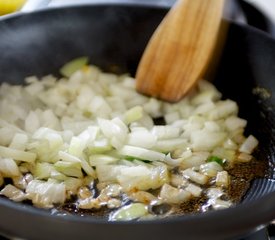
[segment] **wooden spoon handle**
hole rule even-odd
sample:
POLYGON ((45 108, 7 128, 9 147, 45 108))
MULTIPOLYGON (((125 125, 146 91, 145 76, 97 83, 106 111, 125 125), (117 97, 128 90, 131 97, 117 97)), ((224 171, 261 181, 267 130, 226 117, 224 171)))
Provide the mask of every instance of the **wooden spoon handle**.
POLYGON ((224 0, 178 0, 159 26, 153 35, 148 44, 143 55, 137 71, 137 90, 142 93, 148 95, 172 102, 180 100, 202 75, 206 69, 212 53, 215 46, 222 17, 224 4, 224 0))

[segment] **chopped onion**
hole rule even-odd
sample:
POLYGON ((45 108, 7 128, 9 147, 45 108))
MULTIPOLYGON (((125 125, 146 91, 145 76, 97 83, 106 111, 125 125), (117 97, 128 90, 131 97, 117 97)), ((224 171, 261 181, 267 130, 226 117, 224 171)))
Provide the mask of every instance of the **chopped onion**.
POLYGON ((32 200, 33 204, 37 206, 45 208, 49 208, 53 206, 53 204, 60 204, 64 203, 66 198, 65 189, 65 184, 52 181, 47 180, 47 182, 39 180, 32 180, 28 185, 26 189, 27 197, 28 199, 32 200))
POLYGON ((15 160, 18 160, 26 162, 34 162, 36 158, 37 155, 35 153, 23 151, 15 149, 13 149, 6 147, 0 146, 0 157, 7 158, 11 158, 15 160))
POLYGON ((14 186, 10 184, 6 185, 0 192, 0 194, 5 196, 10 199, 16 202, 20 202, 26 199, 26 196, 24 192, 14 186))
POLYGON ((135 107, 134 107, 125 112, 124 116, 124 120, 126 124, 129 124, 133 122, 137 121, 141 119, 143 115, 143 108, 141 106, 137 106, 135 107))
POLYGON ((206 175, 196 172, 189 168, 189 169, 184 170, 182 173, 184 177, 191 180, 196 183, 203 185, 207 183, 208 181, 208 177, 206 175))
POLYGON ((21 174, 18 167, 16 163, 13 159, 9 158, 0 158, 0 172, 3 177, 16 177, 21 175, 21 174))
POLYGON ((259 142, 258 141, 253 135, 249 135, 249 137, 245 140, 241 146, 240 145, 239 151, 244 153, 251 154, 256 147, 257 147, 259 142))
POLYGON ((23 151, 26 149, 27 144, 28 140, 28 136, 26 134, 18 133, 16 134, 15 134, 12 141, 9 146, 11 148, 23 151))
POLYGON ((75 72, 84 66, 88 63, 88 58, 86 57, 81 57, 76 59, 75 59, 65 64, 60 70, 60 72, 63 76, 68 77, 69 77, 75 72))
POLYGON ((230 100, 221 100, 221 94, 211 83, 201 80, 197 87, 180 101, 173 104, 142 95, 136 92, 134 79, 126 75, 118 76, 114 74, 102 72, 97 66, 86 66, 88 59, 84 57, 72 61, 63 66, 60 71, 65 77, 58 80, 53 76, 49 75, 42 78, 32 77, 26 78, 26 86, 15 86, 4 82, 0 88, 0 184, 4 195, 16 201, 27 199, 31 200, 35 206, 47 208, 63 204, 73 196, 77 196, 76 207, 81 209, 120 208, 109 215, 112 220, 150 219, 158 214, 152 212, 148 213, 147 207, 151 204, 170 206, 165 215, 171 214, 170 205, 179 204, 195 197, 205 197, 209 208, 218 209, 231 206, 232 202, 221 200, 221 196, 226 195, 230 182, 230 176, 222 167, 234 167, 235 163, 249 161, 253 158, 251 154, 259 142, 251 135, 247 138, 243 137, 247 122, 237 116, 238 110, 237 104, 230 100), (11 178, 13 185, 7 185, 3 178, 11 178), (126 200, 135 201, 128 206, 124 205, 126 200), (95 184, 97 193, 95 198, 93 189, 95 184))
POLYGON ((245 162, 243 163, 251 161, 253 157, 252 156, 252 155, 245 153, 240 153, 237 158, 236 161, 241 162, 245 162))
POLYGON ((188 191, 182 189, 178 189, 171 186, 167 184, 164 184, 161 189, 160 196, 160 197, 162 200, 164 202, 172 204, 179 204, 185 202, 190 199, 191 195, 192 194, 188 191))
POLYGON ((194 197, 198 197, 201 196, 202 190, 203 189, 198 186, 195 185, 191 183, 184 189, 187 191, 191 193, 194 197))
POLYGON ((135 189, 142 190, 156 189, 160 187, 165 183, 169 181, 168 172, 166 166, 161 166, 150 168, 143 166, 129 166, 131 167, 127 167, 121 168, 119 173, 117 177, 118 183, 122 186, 124 190, 130 191, 135 189))
POLYGON ((213 177, 217 175, 218 173, 219 172, 223 170, 222 166, 216 162, 210 162, 200 165, 200 172, 206 175, 206 176, 213 177))
POLYGON ((110 220, 121 221, 127 221, 139 218, 148 214, 147 206, 141 203, 133 203, 131 204, 121 208, 115 212, 111 215, 110 220))
POLYGON ((144 148, 132 146, 126 145, 125 146, 121 148, 118 152, 120 155, 124 156, 128 156, 133 157, 139 159, 151 161, 165 161, 165 154, 155 151, 149 150, 144 148))
POLYGON ((219 187, 223 187, 228 188, 229 184, 230 181, 229 176, 227 171, 221 171, 217 173, 216 180, 216 185, 219 187))
POLYGON ((59 161, 55 163, 54 166, 58 172, 65 174, 67 176, 75 177, 80 178, 84 177, 83 176, 81 169, 81 164, 78 162, 73 162, 59 161))

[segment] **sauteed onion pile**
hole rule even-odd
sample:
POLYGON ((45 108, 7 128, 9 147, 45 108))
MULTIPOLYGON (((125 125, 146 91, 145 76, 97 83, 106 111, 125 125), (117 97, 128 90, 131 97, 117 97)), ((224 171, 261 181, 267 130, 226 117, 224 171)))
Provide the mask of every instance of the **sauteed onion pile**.
POLYGON ((66 64, 61 70, 64 77, 60 79, 48 75, 40 79, 33 77, 26 78, 26 86, 16 86, 3 83, 0 90, 0 177, 1 195, 17 202, 30 202, 35 206, 43 208, 63 207, 70 202, 77 209, 84 209, 95 213, 104 209, 109 220, 151 219, 175 214, 180 205, 195 199, 204 199, 204 205, 199 211, 227 208, 234 204, 228 196, 231 180, 228 170, 241 163, 252 161, 252 153, 259 143, 253 135, 243 136, 247 121, 238 117, 238 105, 232 100, 221 100, 221 94, 211 83, 202 80, 192 92, 178 103, 172 104, 138 94, 135 90, 135 80, 127 75, 118 75, 103 72, 95 66, 88 66, 84 57, 66 64))

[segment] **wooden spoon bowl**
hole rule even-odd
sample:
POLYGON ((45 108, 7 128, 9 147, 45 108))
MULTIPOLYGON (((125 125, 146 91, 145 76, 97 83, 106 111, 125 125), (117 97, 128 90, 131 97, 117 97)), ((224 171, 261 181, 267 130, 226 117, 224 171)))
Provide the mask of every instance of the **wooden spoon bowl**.
POLYGON ((224 0, 178 0, 163 20, 154 33, 147 46, 139 64, 136 76, 137 82, 137 90, 141 93, 165 100, 171 102, 179 101, 194 85, 203 75, 207 68, 213 52, 215 48, 221 23, 224 5, 224 0))

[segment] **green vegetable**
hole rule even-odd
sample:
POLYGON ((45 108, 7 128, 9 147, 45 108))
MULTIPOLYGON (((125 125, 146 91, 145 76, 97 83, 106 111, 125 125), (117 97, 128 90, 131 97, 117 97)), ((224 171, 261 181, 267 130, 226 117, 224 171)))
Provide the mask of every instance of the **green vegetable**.
POLYGON ((209 158, 208 156, 207 162, 215 162, 221 165, 222 166, 224 166, 225 162, 225 160, 220 158, 216 156, 210 156, 209 158))
POLYGON ((64 76, 66 77, 70 77, 73 73, 80 69, 84 66, 87 65, 88 61, 88 57, 79 57, 81 58, 77 58, 67 63, 60 69, 60 73, 64 76))

